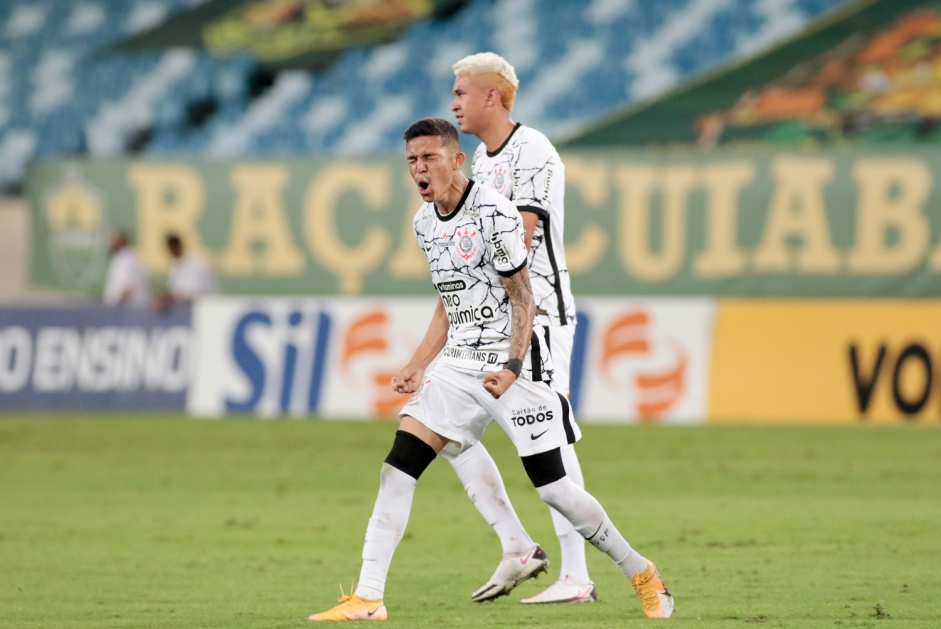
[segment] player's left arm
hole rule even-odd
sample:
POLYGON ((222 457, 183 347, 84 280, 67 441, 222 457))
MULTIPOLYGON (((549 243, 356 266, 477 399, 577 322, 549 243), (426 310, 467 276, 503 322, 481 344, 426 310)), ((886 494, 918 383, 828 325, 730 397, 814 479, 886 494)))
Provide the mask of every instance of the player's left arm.
POLYGON ((512 275, 502 278, 503 285, 507 293, 511 308, 511 325, 509 358, 522 360, 525 356, 531 343, 536 307, 529 276, 528 267, 524 266, 512 275))
POLYGON ((523 226, 525 230, 524 241, 528 252, 532 250, 532 240, 534 235, 535 229, 539 222, 541 217, 539 213, 535 212, 532 208, 526 207, 519 207, 520 214, 523 222, 523 226))
MULTIPOLYGON (((511 309, 510 347, 508 365, 515 363, 520 369, 531 342, 536 308, 527 266, 523 265, 516 273, 502 277, 502 282, 507 294, 511 309)), ((518 378, 519 372, 507 367, 499 371, 488 374, 484 380, 484 387, 495 398, 499 398, 518 378)))
POLYGON ((532 241, 536 227, 540 221, 548 218, 548 200, 553 181, 561 181, 564 175, 552 148, 547 141, 543 143, 528 144, 521 150, 515 154, 515 158, 507 169, 514 174, 513 191, 511 198, 521 215, 525 232, 524 240, 528 251, 532 249, 532 241))

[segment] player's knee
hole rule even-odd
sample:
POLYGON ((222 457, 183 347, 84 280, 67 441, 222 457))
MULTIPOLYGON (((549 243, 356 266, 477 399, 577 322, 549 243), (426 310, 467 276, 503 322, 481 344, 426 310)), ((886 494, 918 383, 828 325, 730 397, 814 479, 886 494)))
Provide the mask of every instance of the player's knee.
POLYGON ((424 471, 436 457, 436 453, 432 447, 413 434, 398 429, 391 449, 384 462, 417 480, 424 471))
MULTIPOLYGON (((544 502, 557 511, 576 528, 578 532, 584 536, 588 529, 583 529, 586 524, 597 522, 600 512, 603 517, 603 511, 597 501, 583 490, 577 487, 567 476, 558 481, 536 488, 537 493, 544 502)), ((589 533, 596 529, 590 529, 589 533)))
POLYGON ((560 451, 557 447, 556 449, 530 456, 522 457, 522 464, 535 488, 539 488, 559 480, 567 475, 566 474, 560 451))
POLYGON ((439 456, 450 462, 456 470, 466 467, 474 467, 481 457, 489 456, 489 453, 479 441, 462 450, 454 449, 446 447, 439 452, 439 456))
POLYGON ((537 494, 546 504, 559 512, 567 519, 570 506, 567 499, 564 483, 560 482, 546 484, 536 488, 537 494))

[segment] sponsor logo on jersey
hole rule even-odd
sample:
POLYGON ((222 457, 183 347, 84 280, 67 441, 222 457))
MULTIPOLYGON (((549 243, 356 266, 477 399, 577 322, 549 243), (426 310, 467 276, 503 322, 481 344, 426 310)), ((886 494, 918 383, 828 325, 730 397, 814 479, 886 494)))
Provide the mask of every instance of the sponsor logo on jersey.
POLYGON ((510 264, 509 255, 504 245, 500 233, 493 233, 490 239, 494 249, 493 261, 495 265, 499 264, 508 265, 510 264))
POLYGON ((494 352, 474 350, 469 349, 446 346, 441 354, 445 357, 478 362, 493 365, 497 363, 498 359, 498 354, 494 352))
POLYGON ((450 325, 459 325, 469 323, 475 324, 493 320, 498 317, 491 306, 487 305, 482 306, 475 304, 464 305, 461 294, 451 294, 445 293, 440 295, 442 302, 445 307, 450 325))
POLYGON ((456 243, 452 240, 450 235, 444 233, 442 236, 434 240, 434 243, 440 247, 444 248, 453 247, 456 243))
MULTIPOLYGON (((517 427, 532 426, 554 420, 554 412, 545 405, 541 405, 538 407, 533 407, 515 410, 512 411, 512 420, 517 427)), ((531 438, 535 439, 542 435, 540 434, 531 438)))
POLYGON ((463 290, 467 287, 463 280, 454 280, 452 281, 441 282, 435 285, 438 291, 442 293, 453 292, 463 290))
POLYGON ((451 325, 474 324, 478 324, 495 320, 496 316, 492 307, 485 305, 483 306, 471 305, 467 307, 449 307, 445 301, 448 320, 451 325))

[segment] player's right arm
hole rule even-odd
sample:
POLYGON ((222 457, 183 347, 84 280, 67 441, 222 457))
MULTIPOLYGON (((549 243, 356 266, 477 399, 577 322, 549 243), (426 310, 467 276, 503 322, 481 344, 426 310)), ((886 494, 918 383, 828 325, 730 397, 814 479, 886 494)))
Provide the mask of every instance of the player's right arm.
POLYGON ((416 349, 411 359, 392 379, 391 386, 397 393, 412 393, 416 391, 422 382, 424 371, 445 346, 448 337, 449 323, 443 303, 439 296, 434 314, 424 337, 416 349))

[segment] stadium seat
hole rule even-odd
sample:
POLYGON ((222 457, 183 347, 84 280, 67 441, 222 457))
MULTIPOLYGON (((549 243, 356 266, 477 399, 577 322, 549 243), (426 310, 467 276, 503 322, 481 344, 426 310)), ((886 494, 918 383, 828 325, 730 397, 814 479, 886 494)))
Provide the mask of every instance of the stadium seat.
POLYGON ((233 157, 255 154, 329 154, 349 156, 399 152, 403 127, 423 116, 449 116, 451 65, 459 57, 487 49, 506 55, 515 65, 521 82, 516 119, 537 126, 551 137, 570 134, 603 114, 671 88, 684 79, 767 46, 798 31, 809 20, 846 0, 662 0, 642 3, 623 0, 587 0, 582 4, 558 0, 469 0, 450 16, 412 24, 394 41, 377 47, 346 49, 327 68, 314 72, 282 71, 267 90, 252 92, 252 79, 259 65, 249 56, 216 57, 201 49, 119 53, 109 47, 203 1, 189 0, 63 0, 53 2, 0 1, 0 189, 18 189, 28 160, 87 152, 93 156, 116 156, 139 152, 162 155, 233 157))

